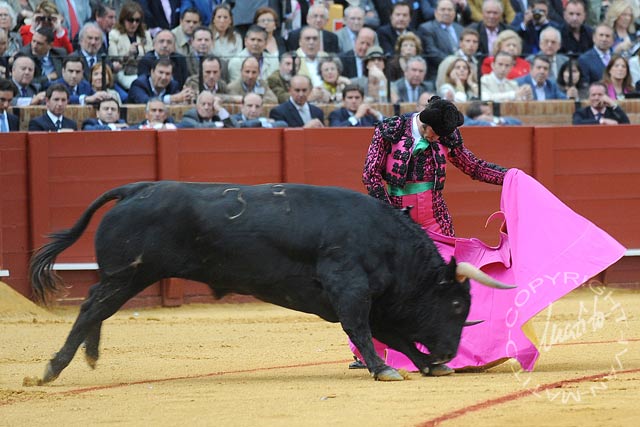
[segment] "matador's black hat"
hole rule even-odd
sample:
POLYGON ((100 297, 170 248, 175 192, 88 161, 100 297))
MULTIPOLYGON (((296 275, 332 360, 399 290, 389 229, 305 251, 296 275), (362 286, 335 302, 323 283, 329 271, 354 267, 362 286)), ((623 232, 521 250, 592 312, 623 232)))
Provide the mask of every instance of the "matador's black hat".
POLYGON ((419 118, 421 122, 430 126, 438 136, 448 136, 458 127, 464 123, 464 116, 451 101, 444 100, 437 96, 432 96, 429 100, 424 110, 420 113, 419 118))

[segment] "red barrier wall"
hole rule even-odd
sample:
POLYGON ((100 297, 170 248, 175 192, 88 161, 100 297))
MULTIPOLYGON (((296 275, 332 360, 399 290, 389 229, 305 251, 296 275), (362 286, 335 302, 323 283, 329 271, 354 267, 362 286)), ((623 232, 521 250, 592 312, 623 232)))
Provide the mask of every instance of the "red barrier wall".
MULTIPOLYGON (((164 179, 187 181, 210 181, 252 184, 267 182, 298 182, 319 185, 335 185, 364 192, 361 177, 365 155, 373 129, 330 128, 326 129, 277 129, 148 131, 9 134, 0 144, 0 176, 2 187, 0 218, 0 269, 10 269, 11 276, 5 280, 25 295, 29 294, 26 274, 28 252, 45 242, 45 235, 54 230, 70 227, 93 200, 106 190, 133 181, 164 179)), ((637 126, 599 127, 540 127, 462 128, 465 143, 477 156, 507 167, 516 167, 536 177, 571 207, 606 230, 628 247, 640 248, 640 143, 634 137, 638 130, 637 126)), ((454 217, 457 235, 476 236, 492 245, 498 223, 484 229, 486 218, 499 208, 500 188, 473 181, 449 164, 445 195, 454 217)), ((185 302, 210 300, 210 292, 205 285, 172 280, 151 287, 141 294, 137 303, 177 305, 185 302)), ((81 240, 59 257, 58 263, 94 262, 93 239, 98 223, 108 207, 99 211, 81 240)), ((88 286, 96 280, 95 271, 65 271, 62 275, 71 287, 69 298, 83 298, 88 286)), ((624 259, 624 275, 613 277, 636 281, 640 267, 634 259, 624 259)))

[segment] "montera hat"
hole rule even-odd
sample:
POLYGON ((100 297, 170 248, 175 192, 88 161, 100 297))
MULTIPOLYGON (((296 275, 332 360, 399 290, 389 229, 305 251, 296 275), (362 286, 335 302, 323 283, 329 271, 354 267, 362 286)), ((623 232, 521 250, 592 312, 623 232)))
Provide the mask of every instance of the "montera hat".
POLYGON ((429 100, 424 110, 419 114, 419 118, 422 123, 429 125, 438 136, 448 136, 458 127, 464 123, 464 116, 452 102, 442 99, 437 96, 432 96, 429 100))

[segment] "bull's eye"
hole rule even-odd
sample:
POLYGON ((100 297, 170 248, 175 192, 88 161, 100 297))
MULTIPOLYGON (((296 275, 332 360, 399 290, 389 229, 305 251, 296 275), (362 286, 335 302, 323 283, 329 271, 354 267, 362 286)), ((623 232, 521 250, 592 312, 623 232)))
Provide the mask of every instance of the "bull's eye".
POLYGON ((461 301, 457 300, 453 300, 452 304, 453 312, 456 314, 462 314, 463 310, 463 305, 461 301))

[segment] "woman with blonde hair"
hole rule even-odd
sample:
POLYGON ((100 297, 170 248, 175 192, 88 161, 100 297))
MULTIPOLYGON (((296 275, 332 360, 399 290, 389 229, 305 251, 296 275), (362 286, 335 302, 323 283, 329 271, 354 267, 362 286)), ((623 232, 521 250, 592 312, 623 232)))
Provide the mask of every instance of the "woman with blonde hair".
POLYGON ((412 32, 408 32, 399 36, 396 42, 394 52, 394 57, 388 62, 388 75, 390 80, 394 81, 404 77, 404 73, 408 59, 415 56, 420 56, 423 52, 422 43, 419 37, 412 32))
POLYGON ((624 99, 626 93, 634 92, 635 88, 633 84, 629 68, 629 64, 624 56, 617 54, 613 54, 603 73, 602 81, 607 87, 607 95, 612 99, 624 99))
POLYGON ((137 68, 138 60, 148 52, 153 50, 152 39, 150 34, 144 22, 144 13, 142 8, 138 3, 128 2, 123 5, 118 18, 118 22, 109 34, 109 42, 108 55, 115 61, 120 60, 123 65, 123 69, 118 72, 117 77, 118 82, 126 89, 129 89, 130 85, 137 77, 137 68))
POLYGON ((481 71, 483 76, 492 72, 492 68, 491 65, 494 57, 497 52, 507 52, 515 58, 515 63, 511 71, 507 76, 507 79, 513 79, 527 75, 530 71, 530 63, 521 57, 522 53, 522 40, 518 34, 512 30, 504 30, 498 34, 492 50, 492 56, 488 57, 483 61, 481 71))
POLYGON ((478 99, 478 86, 474 71, 468 62, 462 58, 458 58, 451 62, 447 68, 443 84, 438 87, 438 93, 442 98, 452 102, 466 102, 470 100, 478 99))
POLYGON ((103 86, 103 70, 102 63, 98 62, 91 67, 90 74, 90 83, 94 92, 105 91, 120 105, 122 105, 120 94, 114 89, 115 83, 111 69, 108 65, 104 70, 105 83, 103 86))
POLYGON ((210 27, 213 34, 213 49, 212 54, 220 58, 226 63, 234 56, 238 54, 243 48, 243 40, 239 33, 235 30, 232 13, 229 4, 223 3, 215 7, 213 13, 210 27))
POLYGON ((613 52, 628 56, 637 39, 634 21, 638 16, 629 0, 616 0, 609 5, 604 19, 604 23, 614 29, 614 35, 613 52))

